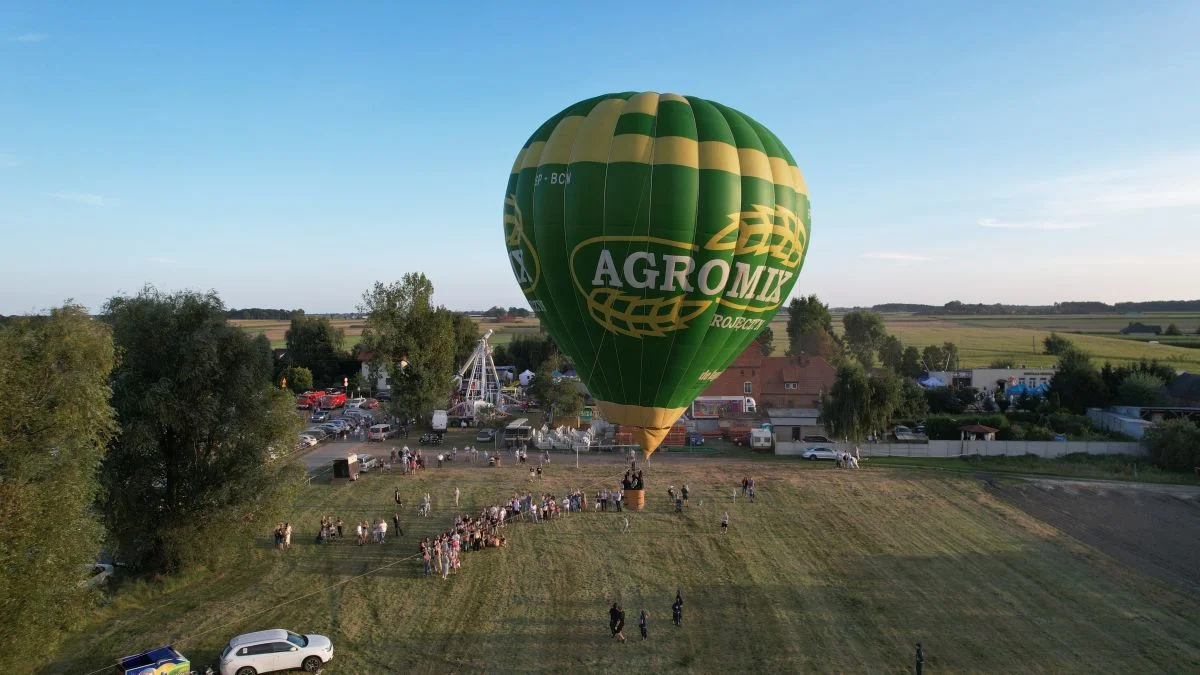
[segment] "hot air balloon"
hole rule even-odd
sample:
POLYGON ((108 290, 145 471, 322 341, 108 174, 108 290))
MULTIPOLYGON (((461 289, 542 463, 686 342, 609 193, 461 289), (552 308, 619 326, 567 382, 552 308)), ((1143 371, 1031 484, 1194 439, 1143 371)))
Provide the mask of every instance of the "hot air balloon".
POLYGON ((750 117, 716 102, 673 94, 627 92, 603 95, 571 105, 542 124, 520 149, 508 180, 503 212, 505 243, 514 276, 541 322, 574 366, 608 420, 630 430, 648 458, 691 402, 754 340, 788 298, 808 250, 810 210, 806 184, 792 156, 775 135, 750 117))

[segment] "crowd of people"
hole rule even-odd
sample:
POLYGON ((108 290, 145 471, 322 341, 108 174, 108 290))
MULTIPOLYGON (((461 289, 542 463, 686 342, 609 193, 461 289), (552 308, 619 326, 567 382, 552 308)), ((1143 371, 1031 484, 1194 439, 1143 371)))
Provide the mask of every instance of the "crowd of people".
POLYGON ((859 447, 855 446, 853 453, 846 451, 839 453, 837 457, 837 467, 841 468, 856 469, 860 468, 861 454, 859 447))

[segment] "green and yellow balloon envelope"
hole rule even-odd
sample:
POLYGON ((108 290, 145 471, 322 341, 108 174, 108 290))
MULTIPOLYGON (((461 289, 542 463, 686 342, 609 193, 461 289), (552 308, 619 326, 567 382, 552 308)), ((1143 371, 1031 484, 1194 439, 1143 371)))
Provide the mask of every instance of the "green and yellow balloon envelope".
POLYGON ((684 410, 759 334, 789 295, 808 249, 810 213, 806 184, 792 156, 774 134, 748 116, 712 101, 673 94, 627 92, 600 96, 574 104, 543 123, 520 150, 510 175, 504 202, 504 240, 516 279, 545 328, 568 357, 609 420, 630 430, 649 456, 684 410))

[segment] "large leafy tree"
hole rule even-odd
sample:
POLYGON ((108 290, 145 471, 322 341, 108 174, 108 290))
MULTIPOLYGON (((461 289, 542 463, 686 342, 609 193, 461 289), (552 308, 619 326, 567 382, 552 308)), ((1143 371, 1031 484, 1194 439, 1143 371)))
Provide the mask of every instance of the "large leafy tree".
POLYGON ((1161 421, 1156 423, 1146 431, 1142 441, 1147 448, 1151 459, 1161 467, 1170 470, 1190 471, 1200 466, 1200 426, 1193 422, 1181 419, 1161 421))
POLYGON ((902 353, 901 363, 899 371, 902 376, 909 378, 917 378, 926 374, 927 370, 922 360, 921 352, 914 346, 907 346, 902 353))
POLYGON ((314 378, 312 373, 308 368, 293 365, 284 369, 281 375, 281 383, 286 379, 286 385, 289 391, 298 394, 303 392, 312 390, 314 383, 314 378))
POLYGON ((773 331, 768 325, 758 335, 754 343, 759 347, 759 352, 763 357, 771 356, 774 350, 774 336, 773 331))
POLYGON ((529 394, 543 409, 548 417, 552 415, 556 419, 570 418, 579 414, 583 405, 583 396, 578 386, 573 382, 561 378, 556 380, 551 373, 560 364, 557 355, 553 354, 539 365, 529 388, 529 394))
POLYGON ((940 371, 957 370, 959 366, 959 355, 957 345, 951 342, 945 342, 942 346, 932 345, 926 346, 921 354, 923 364, 928 371, 940 371))
POLYGON ((273 385, 270 344, 263 335, 252 337, 227 322, 224 307, 216 294, 187 292, 164 294, 149 286, 136 296, 115 296, 105 305, 103 318, 111 327, 121 360, 112 377, 112 400, 123 433, 111 445, 100 470, 106 492, 102 504, 106 524, 123 561, 142 571, 170 571, 192 563, 215 564, 242 548, 241 534, 262 526, 256 522, 273 518, 300 483, 303 473, 295 464, 270 460, 270 452, 291 449, 297 424, 290 396, 273 385))
POLYGON ((314 381, 321 386, 340 385, 344 375, 343 370, 347 356, 343 348, 344 342, 344 329, 334 327, 327 317, 312 317, 297 315, 292 318, 285 336, 287 347, 287 359, 290 364, 307 368, 311 371, 314 381))
POLYGON ((83 307, 68 305, 45 316, 12 318, 0 330, 0 617, 0 645, 0 672, 22 672, 57 641, 60 631, 74 623, 87 603, 87 591, 78 585, 90 563, 94 563, 102 538, 102 529, 91 508, 98 490, 96 471, 106 446, 117 430, 109 399, 108 378, 115 356, 108 328, 91 320, 83 307))
POLYGON ((836 379, 828 395, 822 398, 821 413, 826 427, 833 436, 851 441, 860 441, 873 432, 884 430, 900 401, 900 383, 895 377, 874 378, 868 377, 863 367, 856 363, 846 363, 838 367, 836 379))
POLYGON ((371 355, 373 367, 387 369, 392 393, 389 410, 403 419, 420 418, 448 404, 455 367, 455 340, 454 323, 451 313, 433 304, 433 283, 422 273, 406 273, 400 281, 387 284, 378 282, 364 294, 359 310, 367 315, 361 343, 365 352, 371 355))
POLYGON ((481 336, 479 331, 478 324, 468 315, 464 313, 455 313, 452 317, 455 346, 453 361, 456 368, 461 368, 470 357, 476 347, 481 336))
POLYGON ((1044 353, 1048 355, 1053 355, 1057 356, 1072 348, 1073 344, 1070 340, 1053 332, 1043 340, 1044 349, 1044 353))
POLYGON ((821 302, 815 294, 793 298, 788 307, 787 335, 788 341, 788 355, 806 354, 835 360, 841 351, 841 345, 834 331, 831 313, 828 306, 821 302))
POLYGON ((1122 405, 1139 406, 1149 406, 1166 404, 1168 398, 1163 380, 1148 372, 1133 372, 1121 382, 1116 391, 1116 402, 1122 405))
POLYGON ((924 388, 911 378, 900 378, 898 393, 898 402, 894 414, 895 418, 905 420, 918 421, 923 419, 929 414, 929 406, 924 388))
POLYGON ((879 347, 880 360, 883 366, 894 373, 901 373, 904 362, 904 347, 900 338, 894 335, 886 335, 882 340, 879 347))
POLYGON ((1050 383, 1051 392, 1060 405, 1073 412, 1082 414, 1088 407, 1103 407, 1109 400, 1109 390, 1097 369, 1092 364, 1088 353, 1072 347, 1060 354, 1058 368, 1050 383))
POLYGON ((842 318, 844 329, 844 338, 849 352, 867 369, 872 368, 875 362, 876 354, 884 339, 887 335, 882 316, 877 313, 865 310, 857 310, 845 314, 842 318))

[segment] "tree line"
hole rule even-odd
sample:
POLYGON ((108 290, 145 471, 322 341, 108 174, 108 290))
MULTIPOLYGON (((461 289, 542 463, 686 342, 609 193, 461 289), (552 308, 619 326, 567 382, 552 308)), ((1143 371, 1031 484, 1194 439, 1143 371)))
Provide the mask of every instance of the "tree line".
MULTIPOLYGON (((294 314, 288 333, 288 362, 280 364, 264 335, 250 335, 230 322, 228 310, 214 292, 163 292, 148 286, 136 294, 112 297, 93 318, 84 307, 68 304, 40 316, 12 317, 0 326, 0 496, 4 524, 0 531, 0 639, 0 672, 20 672, 86 618, 100 597, 78 582, 103 550, 135 576, 171 575, 187 569, 224 570, 257 553, 244 543, 280 518, 305 479, 300 463, 287 459, 300 425, 291 392, 280 388, 282 371, 289 372, 289 388, 331 382, 345 373, 350 361, 342 333, 326 319, 294 314)), ((367 317, 362 344, 377 365, 393 369, 393 413, 419 417, 446 404, 458 362, 473 349, 479 334, 471 318, 432 304, 433 285, 421 274, 408 274, 395 284, 376 284, 364 294, 362 305, 367 317)))
POLYGON ((874 305, 870 308, 875 312, 892 313, 904 312, 922 315, 1036 315, 1113 314, 1152 312, 1200 312, 1200 300, 1171 300, 1107 303, 1096 301, 1070 301, 1055 303, 1051 305, 1018 305, 998 303, 965 303, 955 300, 940 306, 934 305, 906 303, 887 303, 874 305))
POLYGON ((231 309, 226 312, 227 318, 235 320, 289 320, 297 316, 302 316, 306 313, 301 309, 294 309, 290 310, 280 309, 248 308, 242 309, 231 309))

